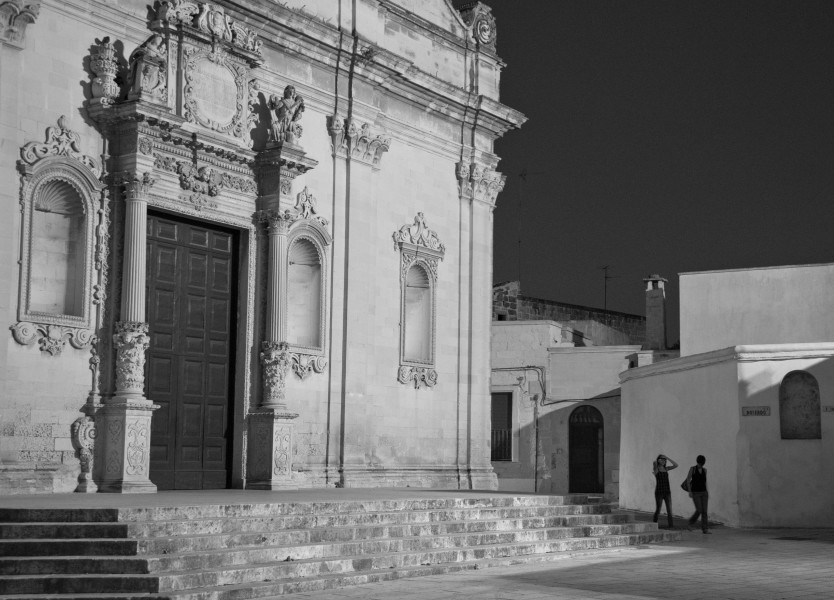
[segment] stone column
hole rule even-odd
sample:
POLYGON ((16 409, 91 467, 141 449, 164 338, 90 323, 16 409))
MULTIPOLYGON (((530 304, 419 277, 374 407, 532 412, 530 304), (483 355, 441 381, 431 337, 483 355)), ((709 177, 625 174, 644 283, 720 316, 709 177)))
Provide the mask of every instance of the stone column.
POLYGON ((115 324, 114 347, 116 351, 116 387, 114 396, 106 400, 99 414, 100 423, 98 430, 104 438, 103 475, 99 490, 106 492, 129 493, 156 492, 156 487, 149 479, 149 466, 152 411, 159 407, 144 396, 144 379, 145 353, 149 346, 148 325, 145 321, 145 305, 147 194, 154 183, 147 172, 141 177, 135 176, 125 182, 125 213, 121 305, 121 320, 115 324))
POLYGON ((287 336, 286 312, 288 231, 290 226, 297 218, 297 214, 289 208, 292 204, 292 181, 299 174, 313 168, 318 162, 308 158, 300 147, 285 142, 268 147, 258 158, 259 201, 262 209, 258 215, 259 220, 266 224, 268 235, 268 269, 266 293, 266 326, 260 354, 263 380, 261 405, 249 411, 248 462, 246 487, 250 489, 295 489, 291 470, 294 445, 294 421, 299 415, 290 411, 287 404, 286 384, 290 372, 291 362, 287 336))

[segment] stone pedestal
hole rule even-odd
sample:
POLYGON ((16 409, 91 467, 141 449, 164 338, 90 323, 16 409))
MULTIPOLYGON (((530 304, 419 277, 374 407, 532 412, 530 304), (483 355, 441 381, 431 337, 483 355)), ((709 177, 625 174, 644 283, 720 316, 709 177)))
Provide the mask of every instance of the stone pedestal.
POLYGON ((159 407, 148 400, 137 400, 122 403, 117 401, 104 406, 97 415, 97 429, 103 440, 103 451, 99 458, 103 463, 98 491, 121 493, 152 493, 157 491, 157 487, 149 479, 149 463, 152 411, 159 407))
POLYGON ((299 415, 286 412, 280 409, 260 408, 249 414, 247 489, 276 490, 298 489, 292 479, 292 457, 294 445, 294 421, 299 415))

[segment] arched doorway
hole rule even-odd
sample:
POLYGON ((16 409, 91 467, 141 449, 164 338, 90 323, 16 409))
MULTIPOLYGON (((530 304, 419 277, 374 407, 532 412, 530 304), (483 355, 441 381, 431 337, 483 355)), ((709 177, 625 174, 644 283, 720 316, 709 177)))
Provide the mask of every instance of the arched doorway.
POLYGON ((569 493, 604 493, 603 460, 603 419, 599 410, 589 405, 582 405, 572 412, 569 421, 569 493))

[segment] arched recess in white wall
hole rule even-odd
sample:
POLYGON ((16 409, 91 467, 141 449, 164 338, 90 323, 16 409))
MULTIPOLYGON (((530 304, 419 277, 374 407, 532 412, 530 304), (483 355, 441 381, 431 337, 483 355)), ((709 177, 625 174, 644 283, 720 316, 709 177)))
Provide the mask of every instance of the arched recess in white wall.
POLYGON ((815 377, 806 371, 792 371, 785 376, 780 384, 779 395, 779 405, 780 431, 782 439, 821 439, 821 433, 820 396, 819 385, 815 377))
POLYGON ((20 169, 22 173, 20 202, 22 218, 18 322, 11 329, 17 343, 26 345, 38 340, 41 350, 53 355, 61 353, 67 341, 75 348, 85 348, 93 341, 95 325, 93 316, 94 306, 98 301, 99 271, 106 251, 106 232, 98 230, 108 208, 101 197, 104 186, 99 180, 101 169, 97 160, 80 152, 78 134, 68 128, 66 117, 60 117, 57 127, 48 127, 45 143, 30 142, 21 149, 20 169))

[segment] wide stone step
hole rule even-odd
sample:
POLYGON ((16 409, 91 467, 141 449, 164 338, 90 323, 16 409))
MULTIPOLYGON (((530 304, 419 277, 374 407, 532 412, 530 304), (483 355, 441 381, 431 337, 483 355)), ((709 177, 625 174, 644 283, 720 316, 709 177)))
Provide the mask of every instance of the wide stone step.
POLYGON ((610 514, 612 509, 610 504, 570 505, 500 508, 455 509, 427 511, 371 512, 357 512, 332 515, 304 514, 288 516, 209 518, 200 518, 147 522, 130 522, 128 532, 131 537, 164 537, 185 535, 308 529, 328 529, 352 526, 374 526, 439 523, 450 521, 467 521, 548 518, 560 515, 610 514))
POLYGON ((61 574, 145 574, 149 573, 147 558, 127 558, 76 556, 66 557, 39 557, 34 560, 30 557, 6 557, 0 558, 0 575, 61 574))
POLYGON ((92 539, 74 540, 52 539, 43 539, 41 540, 0 540, 0 557, 77 556, 81 555, 100 556, 128 556, 137 554, 137 540, 92 539))
POLYGON ((308 578, 337 573, 351 573, 427 565, 456 563, 488 559, 502 559, 540 554, 581 551, 655 542, 665 539, 665 532, 656 532, 629 534, 592 538, 583 537, 537 542, 507 544, 503 543, 471 547, 460 547, 414 552, 393 552, 374 555, 348 555, 326 559, 315 558, 243 565, 231 565, 220 567, 179 572, 159 574, 159 588, 162 592, 270 581, 280 581, 290 578, 308 578))
POLYGON ((34 594, 67 594, 95 592, 100 593, 107 593, 111 592, 120 593, 155 592, 159 590, 159 577, 153 575, 109 574, 105 575, 87 574, 38 575, 27 574, 0 577, 0 597, 7 595, 34 594))
POLYGON ((0 523, 0 539, 48 539, 121 538, 128 537, 129 525, 120 523, 0 523))
POLYGON ((376 539, 400 538, 414 536, 444 536, 463 533, 481 533, 563 527, 576 527, 586 525, 609 525, 625 523, 629 518, 624 515, 607 514, 603 515, 585 515, 545 517, 526 519, 476 521, 455 521, 413 525, 364 527, 349 527, 268 531, 222 535, 181 535, 169 537, 155 536, 141 537, 138 542, 138 554, 172 554, 180 552, 272 545, 295 545, 326 542, 341 542, 376 539))
POLYGON ((60 523, 98 523, 115 522, 119 520, 120 509, 22 509, 0 508, 0 523, 33 523, 37 522, 60 523))

